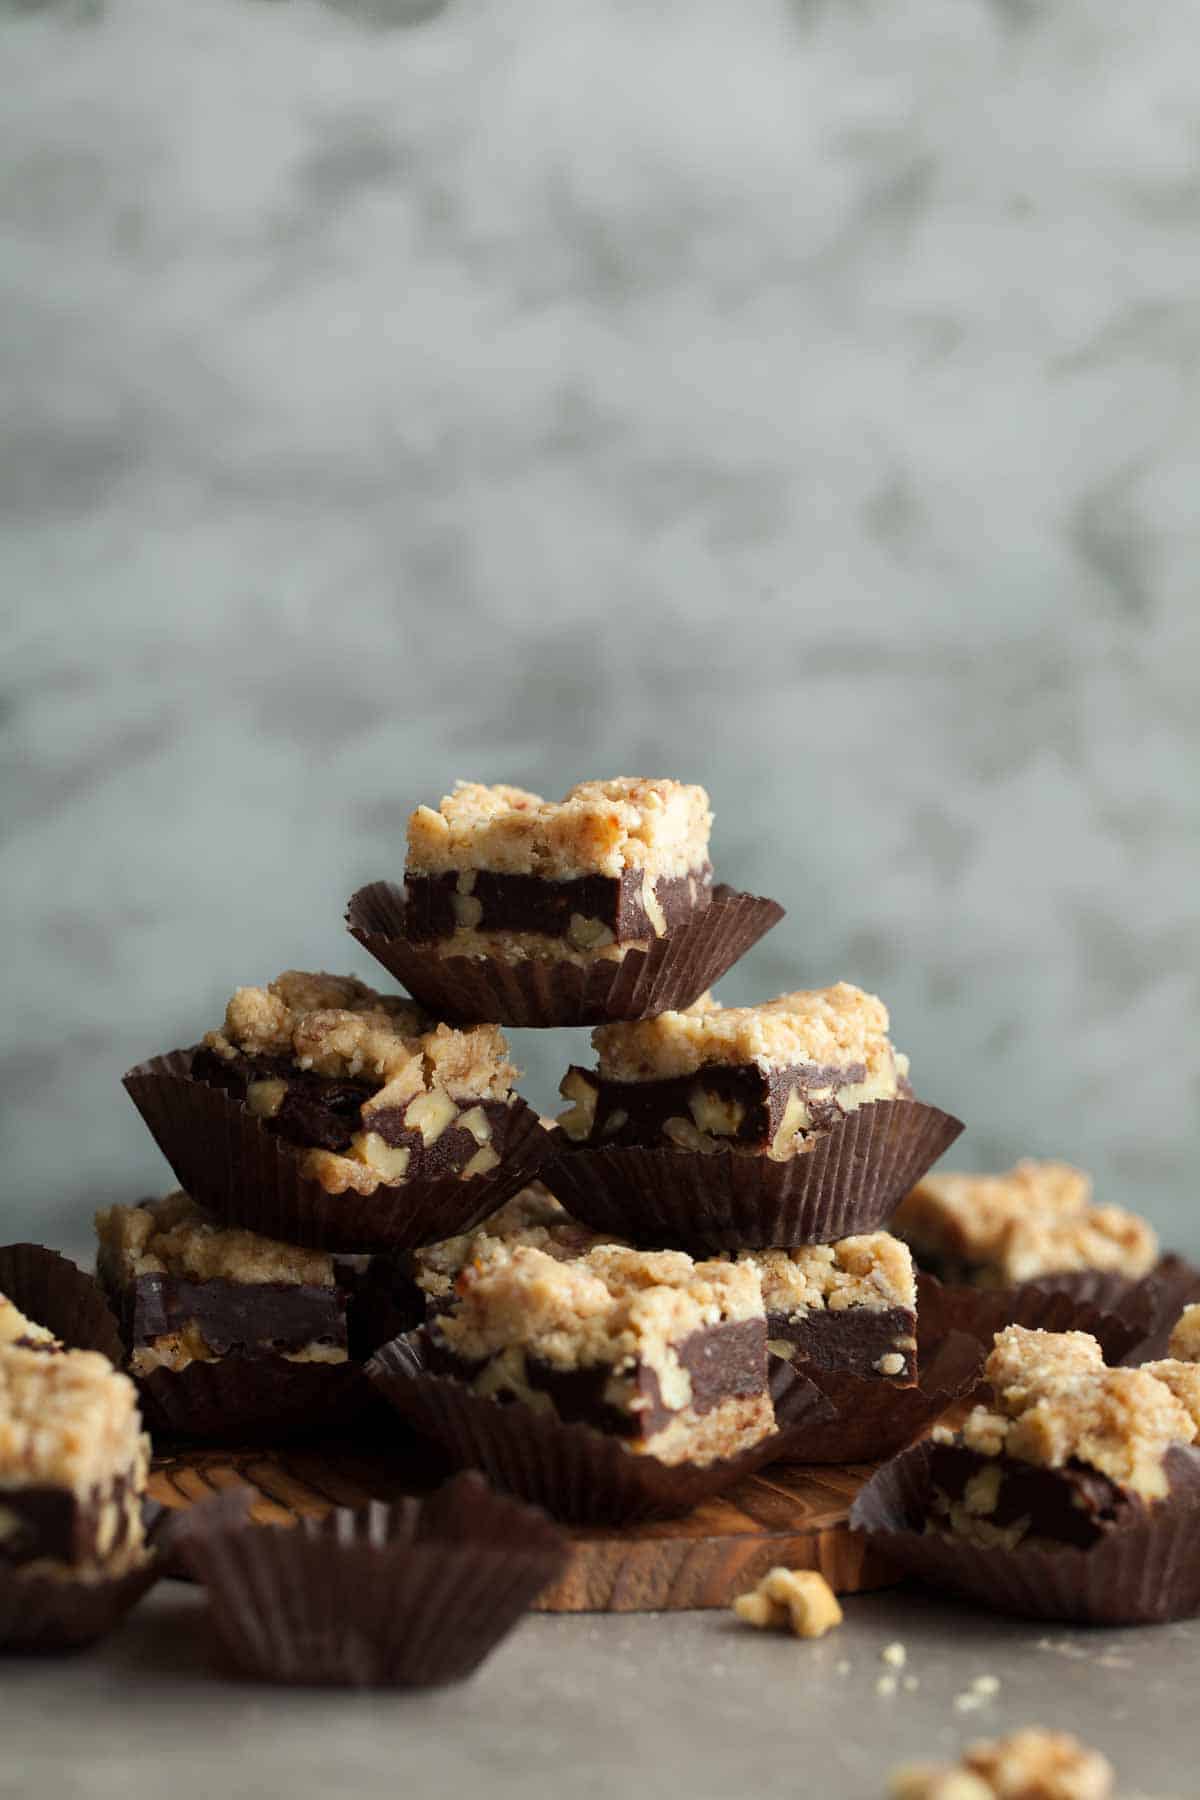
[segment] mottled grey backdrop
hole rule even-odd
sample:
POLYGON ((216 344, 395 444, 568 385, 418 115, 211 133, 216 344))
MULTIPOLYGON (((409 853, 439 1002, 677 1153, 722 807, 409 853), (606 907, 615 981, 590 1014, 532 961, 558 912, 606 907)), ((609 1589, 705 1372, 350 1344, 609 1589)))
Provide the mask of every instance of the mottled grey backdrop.
MULTIPOLYGON (((1025 1152, 1069 1155, 1095 1169, 1103 1195, 1147 1209, 1175 1242, 1200 1250, 1195 1194, 1198 838, 1197 687, 1200 30, 1192 0, 953 0, 582 6, 535 0, 420 5, 100 0, 3 14, 0 215, 5 748, 3 1229, 82 1245, 92 1204, 161 1185, 167 1174, 118 1086, 123 1067, 216 1021, 230 987, 308 963, 371 972, 340 926, 352 887, 400 871, 406 811, 464 775, 557 792, 586 774, 675 772, 712 789, 720 873, 785 900, 788 919, 726 986, 739 999, 846 975, 883 993, 921 1090, 970 1121, 958 1160, 994 1166, 1025 1152)), ((545 1103, 579 1039, 523 1037, 532 1095, 545 1103)))

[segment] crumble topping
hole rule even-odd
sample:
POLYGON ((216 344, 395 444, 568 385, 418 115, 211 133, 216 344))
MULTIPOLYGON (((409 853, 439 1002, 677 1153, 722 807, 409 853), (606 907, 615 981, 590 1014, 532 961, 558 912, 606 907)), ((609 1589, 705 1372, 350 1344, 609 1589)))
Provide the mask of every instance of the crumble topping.
POLYGON ((706 790, 667 779, 621 778, 575 784, 561 802, 548 802, 540 796, 511 786, 459 782, 436 810, 420 805, 409 819, 406 871, 415 875, 484 869, 499 873, 534 875, 549 880, 568 880, 595 873, 617 878, 627 869, 642 868, 650 879, 685 876, 705 866, 712 819, 706 790))
MULTIPOLYGON (((1073 1460, 1083 1462, 1147 1501, 1163 1498, 1169 1487, 1163 1460, 1172 1443, 1189 1444, 1196 1438, 1197 1420, 1161 1373, 1161 1363, 1152 1374, 1148 1369, 1106 1368, 1098 1342, 1084 1333, 1055 1334, 1012 1326, 997 1334, 983 1374, 995 1394, 996 1410, 977 1405, 962 1425, 961 1442, 984 1457, 1005 1456, 1047 1468, 1059 1468, 1073 1460)), ((939 1430, 934 1435, 944 1442, 954 1436, 939 1430)), ((1174 1365, 1191 1376, 1190 1365, 1174 1365)))
POLYGON ((265 988, 239 988, 228 1004, 223 1029, 205 1034, 204 1045, 229 1061, 236 1054, 290 1056, 298 1068, 331 1077, 380 1083, 369 1107, 400 1106, 422 1093, 439 1089, 453 1098, 507 1098, 518 1072, 507 1059, 507 1044, 498 1025, 484 1024, 457 1030, 443 1023, 433 1024, 415 1003, 400 996, 382 996, 355 979, 288 971, 265 988))
POLYGON ((560 1261, 575 1259, 605 1240, 571 1218, 555 1197, 538 1181, 521 1190, 473 1231, 416 1250, 412 1258, 417 1285, 434 1300, 450 1299, 457 1278, 465 1266, 522 1246, 535 1248, 560 1261))
POLYGON ((1186 1306, 1171 1333, 1168 1347, 1171 1358, 1184 1362, 1200 1363, 1200 1302, 1186 1306))
POLYGON ((713 1064, 754 1064, 766 1071, 810 1063, 837 1068, 864 1064, 872 1099, 897 1093, 897 1077, 907 1074, 907 1059, 896 1055, 888 1038, 889 1013, 881 1000, 850 984, 840 982, 826 989, 794 991, 758 1006, 723 1008, 708 996, 685 1011, 663 1013, 654 1018, 599 1026, 592 1035, 602 1078, 617 1081, 644 1081, 674 1078, 713 1064))
POLYGON ((970 1745, 957 1765, 935 1764, 914 1765, 895 1771, 890 1782, 891 1800, 1112 1800, 1114 1772, 1108 1760, 1070 1734, 1028 1726, 1001 1740, 983 1740, 970 1745))
POLYGON ((13 1302, 0 1292, 0 1348, 18 1344, 39 1345, 45 1348, 62 1349, 60 1341, 49 1330, 25 1317, 13 1302))
POLYGON ((81 1497, 134 1470, 139 1485, 144 1485, 149 1443, 143 1435, 134 1384, 98 1352, 70 1351, 51 1358, 35 1349, 12 1347, 0 1351, 0 1489, 43 1485, 69 1488, 81 1497))
POLYGON ((681 1398, 664 1396, 668 1405, 685 1404, 690 1395, 690 1379, 674 1357, 673 1347, 692 1333, 714 1325, 763 1317, 760 1280, 754 1266, 719 1260, 697 1263, 681 1251, 648 1252, 604 1244, 567 1263, 528 1245, 499 1251, 486 1261, 465 1266, 457 1282, 457 1310, 438 1320, 439 1335, 455 1353, 477 1362, 515 1345, 564 1370, 597 1363, 624 1364, 653 1360, 673 1365, 674 1385, 685 1389, 681 1398))
POLYGON ((906 1246, 885 1231, 849 1237, 832 1244, 738 1252, 738 1261, 755 1262, 761 1275, 764 1305, 768 1313, 783 1313, 792 1316, 812 1310, 842 1311, 856 1306, 875 1310, 898 1308, 916 1311, 917 1293, 911 1255, 906 1246))
POLYGON ((131 1206, 115 1205, 97 1212, 94 1219, 105 1273, 119 1286, 129 1285, 140 1275, 161 1274, 192 1282, 219 1280, 241 1283, 328 1286, 334 1282, 332 1255, 279 1242, 239 1228, 225 1225, 197 1205, 185 1192, 181 1190, 131 1206))
POLYGON ((1023 1160, 1005 1174, 988 1176, 938 1172, 927 1175, 904 1200, 895 1217, 894 1228, 912 1244, 917 1253, 982 1266, 975 1277, 1003 1287, 1050 1273, 1095 1269, 1139 1276, 1153 1268, 1158 1256, 1158 1238, 1147 1220, 1118 1206, 1092 1204, 1092 1180, 1083 1172, 1063 1162, 1023 1160))
POLYGON ((743 1622, 759 1628, 790 1628, 796 1636, 809 1639, 819 1638, 842 1622, 843 1614, 835 1594, 822 1574, 809 1570, 792 1570, 779 1566, 770 1570, 751 1592, 737 1597, 732 1603, 732 1611, 743 1622))

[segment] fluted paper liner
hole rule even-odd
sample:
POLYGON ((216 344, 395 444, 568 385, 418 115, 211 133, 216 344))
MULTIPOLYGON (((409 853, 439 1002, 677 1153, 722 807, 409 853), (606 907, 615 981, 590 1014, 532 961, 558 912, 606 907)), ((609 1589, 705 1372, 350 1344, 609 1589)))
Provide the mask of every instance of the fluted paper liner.
POLYGON ((828 1242, 885 1227, 899 1201, 964 1129, 960 1120, 917 1100, 878 1100, 859 1108, 787 1162, 725 1150, 709 1154, 681 1149, 638 1147, 607 1148, 573 1147, 560 1131, 552 1135, 556 1153, 544 1178, 571 1214, 595 1230, 653 1248, 678 1247, 700 1255, 828 1242))
MULTIPOLYGON (((151 1501, 143 1508, 148 1522, 145 1557, 117 1573, 91 1572, 85 1577, 62 1576, 37 1571, 26 1573, 0 1559, 0 1650, 48 1653, 80 1649, 111 1633, 163 1575, 170 1573, 178 1524, 176 1518, 151 1501)), ((197 1526, 203 1523, 209 1502, 201 1502, 194 1510, 197 1526)))
POLYGON ((1200 1450, 1174 1445, 1166 1458, 1173 1494, 1149 1509, 1144 1522, 1111 1530, 1090 1549, 1049 1545, 984 1548, 923 1528, 930 1496, 929 1445, 921 1443, 880 1468, 855 1500, 849 1520, 890 1563, 923 1581, 997 1611, 1041 1620, 1103 1625, 1149 1624, 1190 1617, 1200 1611, 1200 1450))
POLYGON ((926 1367, 921 1367, 918 1384, 902 1387, 882 1377, 816 1369, 772 1357, 772 1390, 783 1381, 783 1371, 806 1376, 836 1407, 836 1418, 814 1424, 806 1434, 798 1434, 794 1452, 786 1460, 807 1464, 839 1464, 877 1461, 895 1454, 926 1432, 956 1400, 971 1392, 978 1382, 984 1355, 982 1347, 971 1335, 955 1332, 945 1338, 926 1367))
POLYGON ((446 956, 429 943, 409 941, 405 931, 405 900, 402 886, 376 881, 355 892, 345 915, 350 933, 420 1002, 440 1016, 460 1022, 495 1022, 516 1027, 586 1026, 614 1020, 633 1020, 687 1007, 726 972, 785 915, 775 900, 742 893, 723 883, 715 886, 711 903, 644 949, 629 949, 619 961, 598 956, 581 962, 554 959, 446 956))
POLYGON ((478 1396, 460 1380, 430 1373, 424 1329, 384 1345, 367 1366, 368 1375, 384 1398, 418 1430, 435 1440, 460 1468, 480 1468, 494 1485, 572 1524, 624 1524, 683 1515, 764 1466, 787 1455, 794 1442, 815 1422, 832 1417, 831 1405, 808 1381, 793 1377, 777 1405, 777 1431, 739 1455, 704 1465, 669 1465, 652 1456, 626 1449, 621 1440, 584 1424, 561 1422, 556 1416, 478 1396))
POLYGON ((50 1331, 69 1349, 95 1350, 104 1355, 119 1368, 124 1367, 125 1353, 117 1321, 95 1279, 67 1258, 48 1248, 30 1242, 0 1246, 0 1290, 26 1318, 50 1331))
POLYGON ((302 1152, 268 1131, 240 1100, 191 1076, 192 1051, 176 1051, 136 1066, 124 1076, 125 1087, 182 1186, 199 1204, 250 1230, 272 1238, 320 1249, 350 1252, 409 1250, 472 1229, 531 1179, 548 1153, 548 1137, 535 1112, 518 1097, 491 1142, 502 1162, 489 1172, 465 1179, 455 1174, 379 1186, 372 1194, 331 1194, 301 1171, 302 1152))
POLYGON ((324 1433, 334 1433, 360 1425, 375 1398, 359 1364, 349 1361, 336 1364, 289 1362, 280 1357, 256 1357, 231 1354, 212 1362, 193 1362, 179 1372, 160 1369, 135 1379, 145 1424, 155 1434, 271 1443, 324 1433))
POLYGON ((390 1507, 376 1502, 359 1512, 339 1508, 321 1519, 306 1518, 292 1529, 213 1520, 181 1537, 177 1554, 208 1592, 216 1635, 228 1661, 246 1676, 277 1683, 371 1687, 431 1686, 459 1680, 470 1674, 513 1628, 544 1587, 561 1573, 566 1561, 566 1537, 542 1513, 491 1491, 480 1475, 466 1472, 424 1501, 406 1499, 390 1507))
POLYGON ((1128 1364, 1139 1364, 1168 1357, 1171 1332, 1185 1306, 1200 1301, 1200 1270, 1174 1253, 1164 1256, 1145 1280, 1152 1293, 1153 1302, 1152 1315, 1146 1335, 1121 1358, 1128 1364))
POLYGON ((995 1334, 1011 1324, 1054 1332, 1085 1331, 1099 1340, 1107 1362, 1116 1363, 1147 1336, 1155 1316, 1158 1294, 1153 1277, 1134 1279, 1095 1270, 1047 1276, 1000 1290, 946 1284, 923 1272, 918 1272, 918 1324, 921 1349, 930 1349, 951 1332, 969 1332, 989 1351, 995 1334))

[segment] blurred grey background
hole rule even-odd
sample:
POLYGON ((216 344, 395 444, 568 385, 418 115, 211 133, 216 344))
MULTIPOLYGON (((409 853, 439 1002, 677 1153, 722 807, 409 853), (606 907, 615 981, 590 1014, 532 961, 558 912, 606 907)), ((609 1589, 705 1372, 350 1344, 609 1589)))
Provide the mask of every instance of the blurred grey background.
MULTIPOLYGON (((953 1160, 986 1168, 1027 1153, 1068 1155, 1094 1170, 1102 1196, 1148 1210, 1170 1241, 1196 1252, 1199 535, 1200 29, 1192 0, 966 0, 631 4, 99 0, 5 11, 0 22, 0 339, 4 762, 3 1231, 84 1247, 94 1204, 163 1186, 169 1176, 118 1085, 124 1067, 216 1023, 229 990, 296 964, 373 971, 340 924, 352 888, 402 869, 405 815, 460 776, 518 782, 555 796, 584 775, 672 773, 710 787, 720 874, 785 900, 788 918, 724 986, 737 999, 847 976, 883 994, 921 1091, 970 1122, 953 1160)), ((546 1105, 580 1037, 521 1035, 530 1095, 546 1105)))

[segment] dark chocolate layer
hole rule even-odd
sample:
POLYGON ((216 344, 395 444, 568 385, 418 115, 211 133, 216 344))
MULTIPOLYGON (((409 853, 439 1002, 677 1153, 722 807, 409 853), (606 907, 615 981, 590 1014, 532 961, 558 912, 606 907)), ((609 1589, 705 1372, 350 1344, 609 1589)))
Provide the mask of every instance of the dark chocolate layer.
POLYGON ((570 1073, 586 1080, 596 1092, 596 1108, 590 1142, 613 1147, 669 1143, 662 1130, 668 1120, 682 1118, 703 1130, 704 1110, 692 1111, 693 1097, 710 1096, 723 1105, 738 1104, 743 1112, 735 1130, 718 1134, 723 1142, 766 1149, 779 1129, 792 1093, 798 1091, 804 1096, 815 1129, 825 1129, 845 1116, 836 1103, 837 1088, 862 1082, 867 1071, 862 1063, 837 1068, 808 1064, 764 1071, 756 1065, 712 1064, 686 1075, 659 1080, 619 1081, 604 1078, 595 1071, 572 1066, 570 1073), (813 1090, 832 1089, 824 1098, 813 1099, 813 1090))
MULTIPOLYGON (((574 916, 606 926, 618 943, 641 941, 657 935, 643 902, 643 870, 631 868, 617 877, 591 875, 569 880, 549 880, 533 875, 476 871, 469 896, 481 907, 474 929, 482 931, 525 931, 565 939, 574 916)), ((459 924, 454 904, 459 876, 452 871, 436 875, 406 874, 405 934, 413 941, 428 941, 453 935, 459 924)), ((668 932, 711 903, 712 867, 707 863, 687 877, 660 877, 652 886, 668 932)))
POLYGON ((961 1500, 970 1479, 981 1471, 999 1466, 1002 1475, 996 1505, 985 1517, 986 1523, 1003 1528, 1028 1519, 1027 1535, 1088 1549, 1108 1532, 1134 1523, 1145 1516, 1145 1503, 1090 1467, 1073 1461, 1058 1469, 1049 1469, 1005 1457, 991 1458, 958 1444, 934 1445, 930 1459, 931 1485, 952 1501, 961 1500))
MULTIPOLYGON (((286 1057, 238 1055, 228 1061, 203 1046, 193 1054, 191 1076, 245 1101, 250 1085, 272 1079, 284 1081, 287 1089, 277 1113, 259 1120, 265 1129, 302 1149, 321 1148, 342 1154, 348 1151, 356 1133, 370 1130, 393 1148, 407 1147, 411 1154, 405 1179, 432 1178, 462 1169, 481 1147, 471 1133, 452 1123, 428 1146, 419 1130, 406 1126, 403 1107, 380 1107, 362 1116, 362 1108, 378 1091, 378 1085, 325 1076, 299 1069, 286 1057)), ((503 1100, 484 1099, 460 1103, 466 1107, 480 1106, 493 1130, 508 1111, 503 1100)))
MULTIPOLYGON (((676 1416, 676 1410, 664 1404, 657 1372, 641 1362, 626 1373, 633 1384, 630 1399, 640 1405, 614 1406, 604 1395, 614 1370, 606 1363, 565 1370, 528 1355, 525 1360, 525 1376, 530 1389, 548 1394, 561 1421, 585 1423, 613 1435, 644 1438, 653 1436, 676 1416)), ((679 1360, 691 1377, 691 1406, 697 1414, 707 1413, 727 1398, 760 1395, 767 1387, 766 1330, 760 1319, 713 1326, 691 1334, 676 1347, 679 1360)), ((430 1336, 431 1367, 473 1383, 488 1367, 457 1356, 440 1343, 435 1325, 430 1336)), ((500 1389, 496 1397, 504 1401, 516 1398, 500 1389)))
POLYGON ((120 1296, 122 1332, 132 1349, 196 1324, 207 1345, 218 1354, 260 1348, 267 1352, 296 1350, 315 1341, 338 1349, 347 1347, 347 1295, 336 1286, 272 1283, 242 1283, 219 1279, 189 1282, 169 1275, 143 1274, 120 1296))
POLYGON ((0 1534, 0 1562, 17 1565, 43 1559, 73 1565, 98 1559, 97 1543, 104 1508, 111 1503, 118 1507, 115 1536, 104 1552, 109 1556, 123 1547, 128 1536, 128 1520, 124 1503, 129 1487, 128 1479, 119 1477, 104 1491, 94 1488, 86 1500, 80 1500, 71 1490, 52 1486, 31 1486, 0 1489, 0 1507, 16 1523, 0 1534))
POLYGON ((808 1366, 833 1373, 842 1372, 868 1377, 882 1375, 877 1365, 886 1356, 899 1353, 905 1360, 898 1374, 881 1377, 898 1386, 912 1385, 917 1380, 916 1313, 903 1307, 875 1308, 860 1306, 842 1310, 812 1309, 793 1318, 782 1312, 767 1312, 767 1338, 772 1345, 782 1344, 791 1348, 789 1359, 798 1370, 808 1366))

